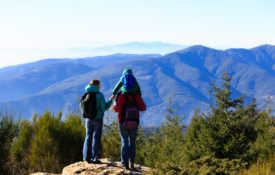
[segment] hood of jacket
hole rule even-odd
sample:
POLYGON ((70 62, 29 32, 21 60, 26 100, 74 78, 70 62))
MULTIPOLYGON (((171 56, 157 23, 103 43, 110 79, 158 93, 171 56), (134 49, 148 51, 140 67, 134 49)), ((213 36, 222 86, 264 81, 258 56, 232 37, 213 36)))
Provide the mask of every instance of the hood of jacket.
POLYGON ((131 69, 130 68, 126 68, 123 72, 123 74, 129 73, 133 73, 131 69))
POLYGON ((85 89, 86 92, 94 93, 99 92, 99 87, 94 85, 90 85, 90 84, 86 86, 85 89))

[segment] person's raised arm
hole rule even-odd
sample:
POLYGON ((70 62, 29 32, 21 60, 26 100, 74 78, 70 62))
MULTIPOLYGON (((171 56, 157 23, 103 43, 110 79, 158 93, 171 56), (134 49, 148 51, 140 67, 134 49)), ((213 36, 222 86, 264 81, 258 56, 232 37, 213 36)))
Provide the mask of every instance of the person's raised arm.
POLYGON ((122 86, 123 85, 121 79, 120 79, 113 91, 113 93, 112 91, 113 95, 116 95, 119 90, 122 86))

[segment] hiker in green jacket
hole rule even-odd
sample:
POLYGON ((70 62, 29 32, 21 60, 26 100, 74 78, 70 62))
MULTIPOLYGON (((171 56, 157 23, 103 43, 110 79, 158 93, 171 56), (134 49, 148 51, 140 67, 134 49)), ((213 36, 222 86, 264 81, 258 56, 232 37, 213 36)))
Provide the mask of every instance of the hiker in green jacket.
POLYGON ((115 97, 115 96, 120 89, 121 88, 122 93, 135 93, 141 95, 141 92, 140 87, 136 79, 133 74, 132 70, 128 68, 124 70, 120 79, 113 91, 113 96, 111 97, 115 97))
POLYGON ((85 139, 83 147, 83 161, 87 161, 89 163, 93 163, 97 164, 101 163, 99 160, 99 153, 101 142, 102 130, 103 124, 104 112, 109 109, 112 103, 113 99, 114 98, 110 98, 106 103, 104 95, 100 92, 100 80, 96 79, 94 79, 85 87, 85 91, 88 92, 92 93, 96 93, 97 115, 96 117, 92 119, 88 118, 85 118, 85 124, 86 132, 85 139))

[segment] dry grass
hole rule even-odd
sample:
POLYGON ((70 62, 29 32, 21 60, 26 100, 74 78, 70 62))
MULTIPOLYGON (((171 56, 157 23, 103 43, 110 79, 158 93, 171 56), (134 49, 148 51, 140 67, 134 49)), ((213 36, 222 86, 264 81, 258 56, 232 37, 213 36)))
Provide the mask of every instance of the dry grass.
POLYGON ((239 173, 242 175, 275 175, 275 157, 274 155, 267 161, 263 161, 261 160, 254 164, 248 169, 243 170, 239 173))

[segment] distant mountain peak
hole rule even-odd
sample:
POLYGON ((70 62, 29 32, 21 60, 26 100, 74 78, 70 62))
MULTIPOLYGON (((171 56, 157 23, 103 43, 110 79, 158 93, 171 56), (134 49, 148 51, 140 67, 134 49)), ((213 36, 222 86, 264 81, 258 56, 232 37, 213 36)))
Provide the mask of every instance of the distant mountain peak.
POLYGON ((184 45, 177 44, 167 43, 169 42, 155 41, 147 42, 133 41, 135 42, 130 42, 116 45, 119 46, 125 46, 125 45, 129 46, 133 45, 131 46, 135 45, 139 46, 144 45, 144 46, 151 45, 161 46, 165 45, 165 46, 169 45, 174 46, 178 46, 182 47, 184 45))
MULTIPOLYGON (((188 53, 186 52, 193 53, 208 53, 210 51, 218 51, 215 49, 211 48, 201 45, 193 45, 195 46, 191 46, 187 48, 174 52, 175 53, 188 53)), ((173 54, 172 52, 171 54, 173 54)))
POLYGON ((258 46, 251 49, 252 50, 271 50, 269 49, 275 50, 275 45, 268 44, 264 44, 259 46, 258 46))
POLYGON ((212 48, 201 45, 195 45, 191 46, 185 49, 194 50, 210 50, 210 49, 214 50, 216 49, 212 49, 212 48))
POLYGON ((174 44, 157 41, 149 42, 145 42, 133 41, 135 42, 131 42, 114 45, 105 46, 92 49, 88 49, 91 54, 93 53, 93 54, 97 53, 99 55, 103 54, 106 55, 117 53, 123 53, 142 54, 149 54, 153 53, 164 54, 170 53, 181 49, 186 48, 186 46, 178 44, 174 44))

